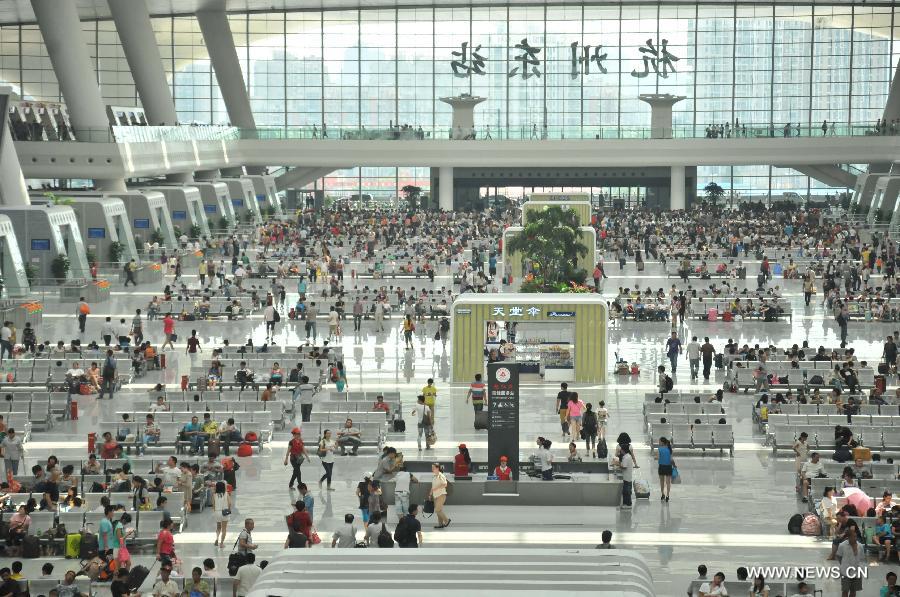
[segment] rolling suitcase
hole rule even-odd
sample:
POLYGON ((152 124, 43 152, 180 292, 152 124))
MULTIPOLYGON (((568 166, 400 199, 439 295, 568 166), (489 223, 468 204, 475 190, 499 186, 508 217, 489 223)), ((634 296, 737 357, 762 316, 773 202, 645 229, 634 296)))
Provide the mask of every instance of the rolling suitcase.
POLYGON ((474 427, 475 429, 484 430, 488 429, 488 411, 475 411, 474 427))
POLYGON ((714 358, 714 362, 716 370, 717 369, 722 369, 724 365, 723 356, 721 353, 717 353, 714 358))
POLYGON ((79 559, 85 560, 93 558, 98 555, 99 548, 98 537, 94 534, 86 531, 82 533, 79 549, 80 552, 79 559))
POLYGON ((606 459, 608 456, 608 448, 607 444, 605 440, 599 440, 596 447, 597 457, 599 459, 606 459))
POLYGON ((650 487, 648 482, 642 479, 636 479, 633 483, 633 487, 635 498, 640 499, 650 499, 650 487))
POLYGON ((710 308, 708 311, 707 319, 709 322, 713 322, 717 321, 718 317, 718 312, 717 308, 710 308))
POLYGON ((82 537, 81 534, 76 533, 72 534, 67 534, 65 540, 65 557, 69 559, 78 559, 80 556, 80 549, 82 537))
POLYGON ((22 541, 22 558, 36 558, 40 557, 40 539, 34 535, 26 535, 22 541))
POLYGON ((150 571, 146 566, 136 565, 129 572, 126 583, 127 588, 132 592, 137 592, 149 575, 150 571))

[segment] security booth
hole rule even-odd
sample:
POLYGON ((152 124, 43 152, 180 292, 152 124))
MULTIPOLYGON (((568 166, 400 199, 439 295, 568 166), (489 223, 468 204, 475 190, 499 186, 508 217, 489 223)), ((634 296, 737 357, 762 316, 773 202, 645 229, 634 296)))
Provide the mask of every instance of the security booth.
MULTIPOLYGON (((68 261, 69 266, 63 277, 68 280, 80 279, 85 280, 91 277, 85 248, 77 217, 72 207, 61 205, 28 205, 26 206, 0 206, 0 213, 9 219, 14 230, 20 253, 27 264, 34 268, 36 283, 46 285, 61 282, 62 278, 55 276, 59 272, 57 263, 63 258, 68 261)), ((64 300, 71 297, 64 293, 60 298, 64 300)))
POLYGON ((30 289, 20 248, 12 221, 6 215, 0 215, 0 279, 2 279, 2 287, 0 287, 0 298, 24 297, 29 294, 30 289))
POLYGON ((478 372, 484 374, 488 361, 504 360, 519 363, 523 381, 537 380, 605 383, 607 367, 607 305, 601 295, 572 293, 556 294, 537 293, 467 294, 459 295, 452 305, 451 328, 453 335, 453 382, 470 382, 478 372))
POLYGON ((266 175, 244 175, 240 178, 251 181, 253 188, 254 195, 260 206, 271 206, 274 210, 274 215, 280 215, 284 213, 283 207, 275 185, 275 181, 274 176, 266 175))
POLYGON ((239 223, 247 223, 256 224, 260 223, 262 219, 259 202, 256 198, 252 181, 244 178, 221 178, 214 181, 226 184, 231 202, 239 223))
POLYGON ((145 187, 149 190, 158 191, 164 195, 168 204, 173 225, 176 229, 176 235, 180 236, 179 232, 191 236, 189 229, 195 226, 199 227, 201 236, 210 236, 210 229, 199 191, 196 186, 184 185, 182 186, 155 186, 145 187))
MULTIPOLYGON (((191 182, 190 187, 196 188, 199 192, 203 210, 207 219, 210 229, 229 231, 233 229, 236 222, 235 211, 229 197, 229 193, 227 185, 221 182, 191 182), (223 229, 221 225, 223 216, 229 223, 223 229)), ((183 186, 175 184, 166 184, 161 186, 183 186)))
MULTIPOLYGON (((520 253, 509 252, 507 248, 509 241, 525 229, 521 226, 510 226, 503 231, 502 254, 501 252, 502 264, 498 264, 498 275, 509 283, 509 276, 512 276, 512 282, 521 281, 528 272, 528 264, 524 262, 523 257, 520 253)), ((580 226, 580 243, 588 249, 586 253, 577 257, 576 269, 583 269, 590 275, 596 263, 596 230, 590 226, 580 226)))
POLYGON ((132 189, 125 192, 108 193, 104 195, 116 197, 123 201, 132 226, 132 231, 136 243, 143 247, 146 243, 152 244, 160 238, 159 243, 161 247, 171 250, 175 249, 178 245, 166 198, 162 193, 146 189, 132 189))
MULTIPOLYGON (((78 193, 74 193, 63 198, 73 210, 82 234, 86 252, 99 264, 110 264, 117 274, 120 265, 131 260, 140 261, 124 202, 118 198, 78 193)), ((33 205, 49 204, 50 200, 44 195, 32 194, 31 199, 33 205)), ((109 265, 100 269, 110 269, 109 265)))
POLYGON ((592 206, 589 193, 531 193, 522 207, 522 215, 523 223, 527 221, 527 216, 530 211, 547 209, 552 206, 558 206, 564 210, 571 209, 575 211, 579 225, 586 226, 591 224, 592 206))

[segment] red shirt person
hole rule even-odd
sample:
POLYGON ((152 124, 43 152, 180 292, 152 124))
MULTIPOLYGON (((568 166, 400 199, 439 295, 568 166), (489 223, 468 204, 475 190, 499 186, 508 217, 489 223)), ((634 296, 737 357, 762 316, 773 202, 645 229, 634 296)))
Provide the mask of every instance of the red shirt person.
POLYGON ((507 456, 501 456, 499 466, 495 467, 494 474, 498 480, 503 481, 508 481, 512 480, 512 469, 507 466, 508 460, 507 456))

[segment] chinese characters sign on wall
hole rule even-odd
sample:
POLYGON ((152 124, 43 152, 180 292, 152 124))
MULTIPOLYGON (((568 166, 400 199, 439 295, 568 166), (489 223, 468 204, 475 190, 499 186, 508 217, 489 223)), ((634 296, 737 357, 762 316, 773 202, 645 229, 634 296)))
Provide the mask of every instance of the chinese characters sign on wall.
MULTIPOLYGON (((653 73, 658 77, 667 78, 670 73, 676 73, 674 63, 681 60, 667 49, 668 39, 662 39, 659 45, 654 43, 653 38, 649 38, 638 50, 638 57, 642 64, 631 72, 631 77, 644 78, 653 73)), ((604 63, 608 55, 602 51, 602 45, 581 45, 575 40, 571 45, 570 75, 572 79, 593 74, 604 74, 608 72, 604 63)), ((525 37, 512 47, 513 54, 512 59, 516 66, 512 67, 507 74, 510 79, 519 77, 525 81, 533 77, 540 78, 542 74, 542 66, 541 54, 543 49, 531 45, 525 37)), ((459 51, 452 51, 451 69, 456 77, 468 78, 474 75, 484 76, 489 72, 488 60, 481 52, 483 47, 479 44, 470 49, 468 42, 462 42, 459 51)))

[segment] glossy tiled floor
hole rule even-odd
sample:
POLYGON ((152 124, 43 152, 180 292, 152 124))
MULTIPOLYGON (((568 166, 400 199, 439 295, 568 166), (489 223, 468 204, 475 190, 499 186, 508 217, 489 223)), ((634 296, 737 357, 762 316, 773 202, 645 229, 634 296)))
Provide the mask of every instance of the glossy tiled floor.
MULTIPOLYGON (((737 444, 734 457, 696 453, 677 455, 684 482, 673 489, 671 503, 660 503, 641 410, 644 393, 655 390, 655 365, 666 362, 662 348, 671 324, 629 322, 610 331, 610 360, 614 352, 641 365, 641 376, 620 381, 610 374, 608 385, 576 388, 589 403, 605 400, 611 412, 610 435, 627 430, 636 441, 641 472, 655 487, 650 501, 637 501, 634 511, 624 513, 613 508, 562 508, 462 507, 448 508, 453 524, 449 530, 433 531, 426 525, 425 546, 491 545, 588 547, 598 543, 602 529, 613 529, 615 545, 639 550, 650 562, 659 596, 682 595, 699 562, 733 580, 737 566, 762 564, 823 565, 828 546, 814 539, 787 535, 786 521, 799 507, 794 495, 793 461, 784 456, 775 460, 751 425, 749 396, 727 396, 737 444)), ((428 376, 436 378, 439 391, 437 414, 438 455, 450 457, 459 441, 468 444, 475 459, 486 458, 486 433, 473 431, 471 408, 464 404, 465 387, 449 384, 450 353, 432 340, 436 323, 418 327, 414 351, 405 351, 395 328, 375 335, 367 324, 360 335, 342 337, 351 390, 398 389, 408 406, 428 376)), ((242 462, 234 521, 253 516, 261 554, 274 554, 284 541, 283 522, 293 497, 287 488, 288 470, 281 465, 288 433, 278 432, 270 452, 242 462)), ((709 335, 718 349, 731 337, 740 342, 786 345, 807 340, 813 345, 837 346, 837 327, 819 304, 804 309, 798 282, 780 282, 794 308, 793 323, 713 323, 690 321, 678 330, 682 338, 709 335)), ((335 466, 336 492, 316 492, 315 522, 324 539, 347 512, 356 512, 355 485, 376 461, 371 454, 338 459, 335 466)), ((100 409, 92 397, 81 401, 81 419, 58 424, 53 432, 36 434, 27 451, 29 463, 53 452, 64 458, 87 454, 85 436, 100 421, 100 409)), ((529 381, 523 389, 520 444, 527 455, 539 433, 558 440, 558 420, 553 410, 557 386, 529 381)), ((196 328, 207 352, 227 337, 233 344, 251 337, 257 342, 264 341, 264 326, 258 314, 245 321, 178 324, 179 334, 185 338, 190 327, 196 328)), ((185 532, 176 538, 179 552, 189 565, 213 555, 223 564, 229 552, 212 547, 214 523, 209 512, 190 516, 185 532)), ((85 338, 97 338, 103 315, 128 316, 161 288, 144 286, 133 291, 115 287, 111 302, 94 307, 85 338)), ((169 354, 169 369, 149 375, 115 398, 119 407, 147 404, 146 388, 158 381, 173 385, 190 366, 182 344, 169 354)), ((631 263, 624 272, 610 267, 605 293, 612 296, 618 286, 668 288, 673 281, 660 277, 660 266, 651 263, 639 277, 631 263)), ((882 338, 900 324, 851 323, 850 341, 862 359, 878 360, 882 338)), ((72 307, 48 299, 39 338, 71 339, 76 328, 72 307)), ((276 333, 278 345, 297 345, 303 327, 285 320, 276 333)), ((408 455, 416 453, 415 436, 389 436, 388 442, 408 455)), ((864 595, 876 595, 887 568, 872 567, 864 595)), ((303 466, 304 479, 313 486, 321 471, 316 459, 303 466)), ((677 389, 693 388, 684 360, 675 379, 677 389)), ((144 328, 154 342, 162 339, 160 322, 144 328)), ((818 582, 828 596, 840 593, 836 582, 818 582)), ((449 276, 438 276, 435 286, 449 284, 449 276)), ((722 380, 700 386, 716 389, 722 380)), ((60 559, 62 567, 74 564, 60 559)), ((31 561, 25 571, 36 569, 31 561)))

